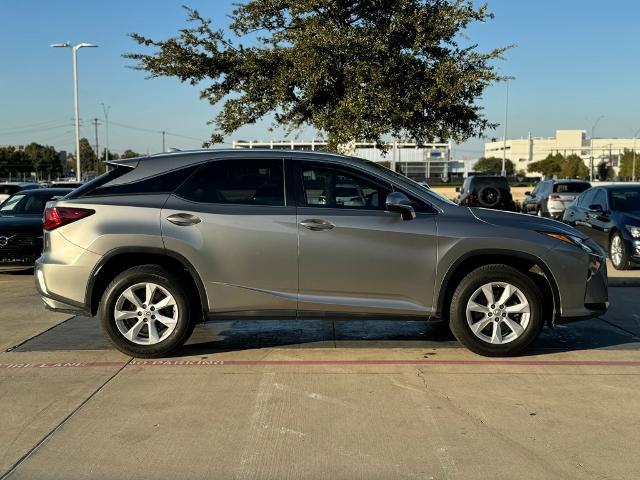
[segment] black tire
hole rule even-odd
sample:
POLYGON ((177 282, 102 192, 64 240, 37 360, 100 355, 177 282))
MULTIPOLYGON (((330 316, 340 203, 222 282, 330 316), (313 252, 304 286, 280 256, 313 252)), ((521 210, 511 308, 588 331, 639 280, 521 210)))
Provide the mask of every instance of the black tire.
POLYGON ((158 265, 141 265, 127 270, 117 275, 105 290, 100 304, 99 313, 103 330, 110 342, 121 352, 134 357, 145 358, 155 358, 167 356, 182 346, 192 334, 195 325, 194 318, 188 296, 182 287, 179 279, 158 265), (126 289, 134 285, 145 282, 152 282, 166 289, 174 298, 178 311, 175 328, 165 339, 161 339, 158 343, 150 345, 137 344, 124 337, 117 327, 114 316, 114 310, 117 300, 126 289))
POLYGON ((492 186, 485 186, 479 190, 478 195, 478 203, 482 206, 488 208, 492 208, 498 205, 502 199, 502 195, 500 189, 492 186))
POLYGON ((609 257, 613 266, 617 270, 628 270, 632 268, 631 261, 628 254, 625 244, 624 240, 619 232, 615 232, 610 238, 609 247, 609 257), (612 252, 612 248, 614 244, 616 237, 620 243, 621 251, 621 255, 620 260, 617 264, 615 260, 612 252))
POLYGON ((499 264, 490 264, 476 269, 462 279, 454 293, 451 302, 449 320, 452 333, 468 349, 478 354, 491 357, 514 356, 524 351, 539 335, 544 325, 544 320, 542 316, 542 294, 532 279, 520 271, 507 265, 499 264), (522 334, 510 342, 502 344, 493 344, 483 340, 474 334, 467 321, 466 310, 468 302, 475 291, 488 282, 506 282, 518 288, 525 296, 530 308, 530 315, 529 322, 522 334))

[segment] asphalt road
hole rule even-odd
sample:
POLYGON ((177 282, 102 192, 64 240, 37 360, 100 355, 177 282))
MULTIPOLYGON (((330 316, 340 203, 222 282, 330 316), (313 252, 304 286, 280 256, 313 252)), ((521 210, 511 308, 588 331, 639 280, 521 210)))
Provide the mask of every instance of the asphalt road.
MULTIPOLYGON (((485 359, 462 349, 441 325, 418 322, 325 322, 305 321, 221 322, 198 327, 192 340, 176 357, 158 361, 136 361, 113 350, 100 334, 97 319, 52 314, 41 307, 29 275, 0 275, 0 479, 152 478, 245 479, 331 478, 336 479, 450 478, 479 479, 635 479, 640 469, 640 402, 636 397, 640 384, 640 287, 611 288, 611 308, 605 317, 545 330, 528 355, 512 359, 485 359)), ((621 284, 633 284, 639 272, 623 275, 621 284)))

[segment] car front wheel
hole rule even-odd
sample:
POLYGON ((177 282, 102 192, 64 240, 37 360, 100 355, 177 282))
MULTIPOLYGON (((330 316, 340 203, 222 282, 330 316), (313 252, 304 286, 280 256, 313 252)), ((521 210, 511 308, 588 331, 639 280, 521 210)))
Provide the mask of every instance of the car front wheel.
POLYGON ((519 354, 529 346, 539 335, 543 327, 540 290, 528 276, 516 269, 507 265, 493 264, 477 268, 464 278, 457 287, 453 295, 450 310, 450 328, 458 340, 473 352, 486 356, 510 356, 519 354))
POLYGON ((609 248, 609 256, 614 267, 618 270, 627 270, 631 268, 629 257, 626 251, 625 245, 623 240, 620 234, 616 231, 611 238, 609 248))
POLYGON ((191 320, 190 307, 186 293, 180 286, 180 281, 161 267, 154 265, 144 265, 129 269, 121 273, 112 281, 104 292, 100 306, 100 316, 103 330, 116 348, 127 355, 144 358, 152 358, 166 356, 184 344, 192 333, 194 324, 191 320))

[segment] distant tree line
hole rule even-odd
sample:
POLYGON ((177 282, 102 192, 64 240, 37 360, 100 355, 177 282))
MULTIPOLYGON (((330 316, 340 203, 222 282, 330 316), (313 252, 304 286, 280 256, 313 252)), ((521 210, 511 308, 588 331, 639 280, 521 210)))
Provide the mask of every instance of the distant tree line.
MULTIPOLYGON (((27 145, 24 149, 20 150, 12 146, 0 147, 0 177, 9 178, 15 178, 30 177, 34 172, 37 179, 53 179, 58 178, 69 171, 75 171, 76 167, 75 155, 69 153, 65 159, 60 160, 60 153, 53 146, 43 145, 34 142, 27 145), (66 159, 67 172, 65 172, 64 165, 66 159)), ((86 138, 82 138, 80 142, 81 168, 83 172, 97 174, 105 172, 105 152, 98 158, 95 151, 86 138)), ((126 149, 121 156, 109 151, 109 159, 130 158, 142 155, 132 150, 126 149)))

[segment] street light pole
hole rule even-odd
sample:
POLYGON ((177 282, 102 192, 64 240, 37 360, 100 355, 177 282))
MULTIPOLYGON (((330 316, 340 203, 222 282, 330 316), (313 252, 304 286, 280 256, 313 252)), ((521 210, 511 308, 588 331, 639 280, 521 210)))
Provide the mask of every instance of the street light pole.
POLYGON ((109 127, 108 114, 111 107, 109 106, 105 106, 105 104, 101 103, 103 110, 105 118, 106 134, 106 144, 105 161, 108 162, 109 160, 109 127))
POLYGON ((506 147, 508 128, 508 116, 509 94, 509 81, 514 79, 516 77, 508 76, 503 78, 506 82, 506 91, 505 114, 504 132, 503 145, 503 155, 502 162, 501 175, 506 177, 506 147))
POLYGON ((78 88, 77 56, 77 52, 81 48, 89 47, 94 49, 97 45, 86 43, 81 43, 73 46, 68 42, 64 43, 51 44, 51 47, 56 48, 71 48, 72 50, 73 67, 74 89, 74 102, 75 124, 76 148, 76 171, 77 181, 81 183, 80 143, 80 122, 79 111, 78 88))
POLYGON ((632 181, 635 182, 636 180, 636 145, 637 137, 640 132, 639 128, 634 134, 633 139, 634 143, 633 152, 632 173, 632 181))
POLYGON ((593 125, 591 131, 591 140, 590 138, 591 145, 590 154, 591 152, 590 159, 590 182, 593 182, 594 178, 594 166, 593 145, 594 135, 595 129, 598 124, 603 117, 604 119, 604 115, 600 115, 596 120, 593 125))

